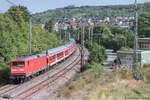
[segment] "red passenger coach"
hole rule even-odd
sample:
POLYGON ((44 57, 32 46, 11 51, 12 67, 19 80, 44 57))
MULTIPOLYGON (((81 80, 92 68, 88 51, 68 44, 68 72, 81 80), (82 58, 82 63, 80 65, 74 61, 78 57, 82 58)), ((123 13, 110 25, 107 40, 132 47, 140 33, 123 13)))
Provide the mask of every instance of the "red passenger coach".
POLYGON ((68 57, 75 52, 77 47, 76 48, 76 44, 74 40, 72 39, 70 39, 66 44, 59 47, 47 50, 47 51, 48 52, 44 51, 38 54, 27 56, 21 57, 16 59, 12 61, 11 60, 10 69, 10 80, 14 80, 12 81, 19 83, 24 81, 24 80, 29 78, 40 73, 41 72, 42 72, 48 69, 53 65, 63 60, 68 57))

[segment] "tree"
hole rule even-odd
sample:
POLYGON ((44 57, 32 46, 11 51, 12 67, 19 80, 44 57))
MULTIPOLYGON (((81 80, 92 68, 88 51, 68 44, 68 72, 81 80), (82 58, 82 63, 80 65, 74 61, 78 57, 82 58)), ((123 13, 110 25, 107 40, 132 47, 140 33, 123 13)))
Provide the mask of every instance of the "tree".
MULTIPOLYGON (((115 39, 118 38, 119 40, 119 38, 123 40, 120 40, 126 43, 126 44, 119 45, 121 46, 125 46, 133 48, 134 34, 132 31, 121 28, 117 27, 110 27, 112 33, 115 39)), ((119 46, 118 48, 120 48, 119 46)), ((119 42, 119 41, 118 40, 118 42, 119 42)), ((122 43, 122 42, 121 41, 121 43, 122 43)))
MULTIPOLYGON (((24 12, 27 13, 24 7, 16 6, 18 7, 11 7, 6 13, 2 14, 0 14, 0 67, 9 67, 9 65, 8 65, 11 60, 12 59, 19 55, 19 56, 23 54, 27 54, 28 50, 28 21, 25 21, 29 19, 28 18, 26 14, 24 16, 24 12)), ((45 50, 49 48, 53 48, 59 45, 60 43, 55 33, 48 32, 42 29, 41 28, 37 23, 33 22, 32 25, 32 52, 35 52, 45 50)))
POLYGON ((140 15, 139 18, 139 29, 138 27, 139 31, 139 36, 142 37, 150 37, 150 13, 144 13, 140 15))
POLYGON ((92 44, 88 44, 88 46, 87 46, 90 51, 90 61, 93 62, 102 64, 105 60, 106 59, 106 55, 105 48, 104 47, 97 44, 98 43, 94 43, 91 45, 92 44))
POLYGON ((108 37, 112 35, 111 31, 110 30, 107 26, 108 25, 103 24, 99 24, 95 26, 94 29, 94 35, 100 35, 106 37, 108 37))
POLYGON ((45 27, 44 28, 50 32, 52 32, 53 26, 52 20, 49 20, 49 21, 45 23, 45 27))
POLYGON ((108 25, 102 24, 98 24, 100 25, 95 26, 93 31, 94 33, 93 32, 94 37, 93 35, 94 41, 95 42, 104 46, 105 47, 107 47, 109 39, 112 37, 112 34, 110 30, 107 26, 108 25))
POLYGON ((29 21, 30 15, 30 14, 27 8, 24 6, 18 5, 20 6, 13 6, 9 8, 7 13, 12 17, 13 17, 13 18, 16 22, 19 17, 19 20, 21 16, 25 22, 26 20, 26 22, 29 21))

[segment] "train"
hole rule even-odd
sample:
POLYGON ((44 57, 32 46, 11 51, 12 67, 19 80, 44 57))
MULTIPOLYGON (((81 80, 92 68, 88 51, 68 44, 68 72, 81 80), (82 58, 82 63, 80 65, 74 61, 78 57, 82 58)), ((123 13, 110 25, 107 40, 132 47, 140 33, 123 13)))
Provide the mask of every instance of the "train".
POLYGON ((75 40, 73 39, 69 39, 68 42, 67 42, 62 45, 58 47, 46 50, 41 52, 37 54, 23 56, 16 58, 10 62, 10 75, 9 80, 10 78, 10 83, 22 83, 26 80, 30 79, 35 76, 50 69, 56 64, 64 60, 70 56, 77 50, 77 46, 75 40))

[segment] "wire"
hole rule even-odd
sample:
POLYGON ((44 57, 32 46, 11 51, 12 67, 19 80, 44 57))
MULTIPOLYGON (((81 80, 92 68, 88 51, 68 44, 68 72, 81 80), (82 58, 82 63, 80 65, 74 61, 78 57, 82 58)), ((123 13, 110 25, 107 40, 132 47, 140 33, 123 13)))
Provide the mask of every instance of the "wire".
POLYGON ((6 2, 7 2, 13 6, 16 6, 16 4, 9 0, 6 0, 6 2))

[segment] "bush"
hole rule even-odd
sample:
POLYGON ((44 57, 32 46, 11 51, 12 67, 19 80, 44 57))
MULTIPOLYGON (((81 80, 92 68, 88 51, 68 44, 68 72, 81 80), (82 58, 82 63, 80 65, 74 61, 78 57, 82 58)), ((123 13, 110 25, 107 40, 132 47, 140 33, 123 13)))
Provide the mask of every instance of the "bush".
POLYGON ((1 72, 0 75, 2 78, 7 80, 9 77, 9 69, 8 68, 4 68, 1 72))
POLYGON ((150 64, 144 64, 142 68, 140 70, 142 76, 144 80, 144 81, 149 83, 150 81, 150 64))
POLYGON ((87 44, 87 47, 90 52, 90 63, 94 62, 100 64, 98 63, 102 64, 106 58, 106 54, 105 49, 103 46, 96 44, 98 43, 93 43, 93 45, 89 44, 87 44))
POLYGON ((120 69, 119 69, 117 73, 119 77, 125 79, 132 78, 132 71, 129 69, 124 67, 120 69))

